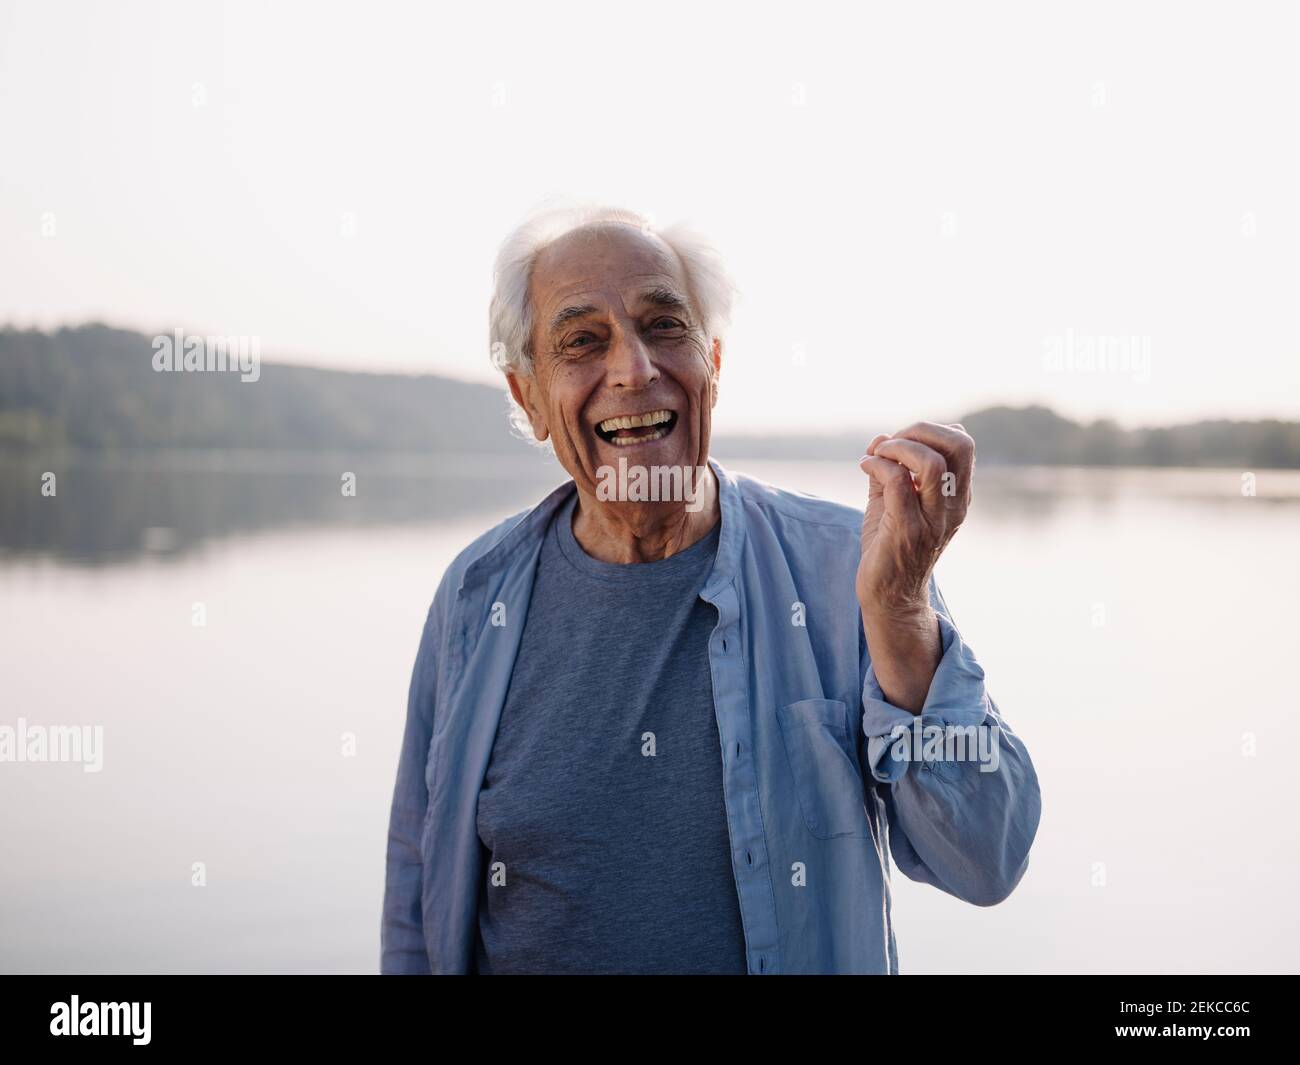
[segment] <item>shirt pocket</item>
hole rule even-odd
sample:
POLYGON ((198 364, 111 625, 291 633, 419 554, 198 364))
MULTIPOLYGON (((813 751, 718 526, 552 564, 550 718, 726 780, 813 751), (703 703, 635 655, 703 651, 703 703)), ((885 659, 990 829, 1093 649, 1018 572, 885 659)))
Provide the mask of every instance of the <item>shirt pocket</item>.
POLYGON ((778 707, 777 716, 799 803, 806 826, 813 836, 824 839, 846 836, 868 838, 870 833, 864 805, 864 786, 849 725, 848 706, 841 700, 807 699, 778 707))

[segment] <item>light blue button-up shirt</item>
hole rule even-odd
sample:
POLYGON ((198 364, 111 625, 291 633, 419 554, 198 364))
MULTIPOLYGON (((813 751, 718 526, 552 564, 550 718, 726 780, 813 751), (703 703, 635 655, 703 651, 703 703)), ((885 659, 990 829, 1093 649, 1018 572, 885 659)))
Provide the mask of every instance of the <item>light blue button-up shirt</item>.
MULTIPOLYGON (((720 485, 721 529, 715 564, 701 594, 719 612, 709 651, 732 862, 750 973, 896 973, 898 959, 890 912, 889 855, 905 874, 979 906, 996 904, 1012 891, 1025 871, 1040 815, 1038 780, 1026 748, 1004 723, 985 688, 983 671, 956 629, 935 583, 930 589, 941 632, 942 656, 919 718, 885 701, 871 666, 855 592, 862 514, 853 508, 776 488, 711 463, 720 485), (985 740, 960 746, 906 742, 926 736, 973 735, 982 728, 985 740)), ((476 827, 477 802, 520 643, 541 546, 549 520, 576 488, 569 480, 533 509, 505 521, 476 540, 447 569, 428 613, 415 665, 390 820, 382 930, 382 972, 461 973, 472 971, 480 889, 487 875, 476 827)))

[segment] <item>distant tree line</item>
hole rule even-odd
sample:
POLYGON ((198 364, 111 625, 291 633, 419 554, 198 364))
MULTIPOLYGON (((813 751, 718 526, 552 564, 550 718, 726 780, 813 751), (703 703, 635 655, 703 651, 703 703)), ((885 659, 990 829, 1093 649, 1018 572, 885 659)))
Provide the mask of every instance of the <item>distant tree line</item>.
POLYGON ((1300 468, 1300 422, 1273 420, 1246 421, 1208 420, 1168 427, 1125 429, 1106 419, 1083 424, 1067 419, 1042 406, 1015 408, 997 406, 968 414, 960 421, 975 438, 981 461, 1051 465, 1132 466, 1221 466, 1247 468, 1300 468))
POLYGON ((154 338, 98 324, 47 332, 0 330, 0 451, 63 447, 85 450, 156 448, 239 448, 243 449, 510 452, 525 446, 507 432, 505 397, 501 389, 434 376, 350 373, 264 362, 257 382, 244 382, 238 372, 158 372, 153 368, 154 338))
MULTIPOLYGON (((152 337, 96 324, 48 332, 0 329, 0 452, 21 453, 60 448, 94 451, 159 448, 520 454, 525 445, 507 430, 503 389, 435 376, 356 373, 265 363, 255 384, 232 372, 156 372, 152 337)), ((980 461, 1015 464, 1125 466, 1219 466, 1247 468, 1300 468, 1300 423, 1276 420, 1245 421, 1211 420, 1169 427, 1124 429, 1109 419, 1080 424, 1041 406, 1018 408, 999 406, 971 412, 960 419, 976 438, 980 461)), ((717 439, 714 450, 721 456, 800 458, 836 457, 859 452, 871 432, 864 426, 863 435, 795 436, 734 436, 717 439)))

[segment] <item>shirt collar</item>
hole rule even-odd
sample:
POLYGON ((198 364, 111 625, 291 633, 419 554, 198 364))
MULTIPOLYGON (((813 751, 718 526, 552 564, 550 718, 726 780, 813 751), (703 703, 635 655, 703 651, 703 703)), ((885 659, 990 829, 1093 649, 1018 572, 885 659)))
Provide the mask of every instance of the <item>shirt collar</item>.
MULTIPOLYGON (((510 561, 525 557, 519 552, 522 547, 538 547, 552 518, 576 490, 575 482, 570 478, 551 492, 533 509, 521 515, 519 519, 495 545, 468 566, 460 590, 475 584, 487 574, 507 566, 510 561)), ((744 540, 743 509, 739 485, 734 476, 711 457, 708 462, 715 475, 719 488, 721 527, 718 547, 712 570, 700 595, 709 601, 733 579, 738 570, 741 551, 744 540)), ((536 550, 527 555, 535 565, 536 550)))

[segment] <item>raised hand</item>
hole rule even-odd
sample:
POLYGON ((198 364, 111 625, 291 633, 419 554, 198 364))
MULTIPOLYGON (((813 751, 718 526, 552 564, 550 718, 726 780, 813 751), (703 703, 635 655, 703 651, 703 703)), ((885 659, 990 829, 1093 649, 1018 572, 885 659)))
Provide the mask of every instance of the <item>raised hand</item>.
POLYGON ((856 578, 856 592, 878 681, 891 703, 918 712, 938 661, 938 632, 928 593, 930 576, 936 561, 963 521, 970 503, 975 453, 974 441, 962 426, 920 422, 892 435, 880 434, 872 440, 859 464, 871 480, 861 536, 862 554, 856 578))

